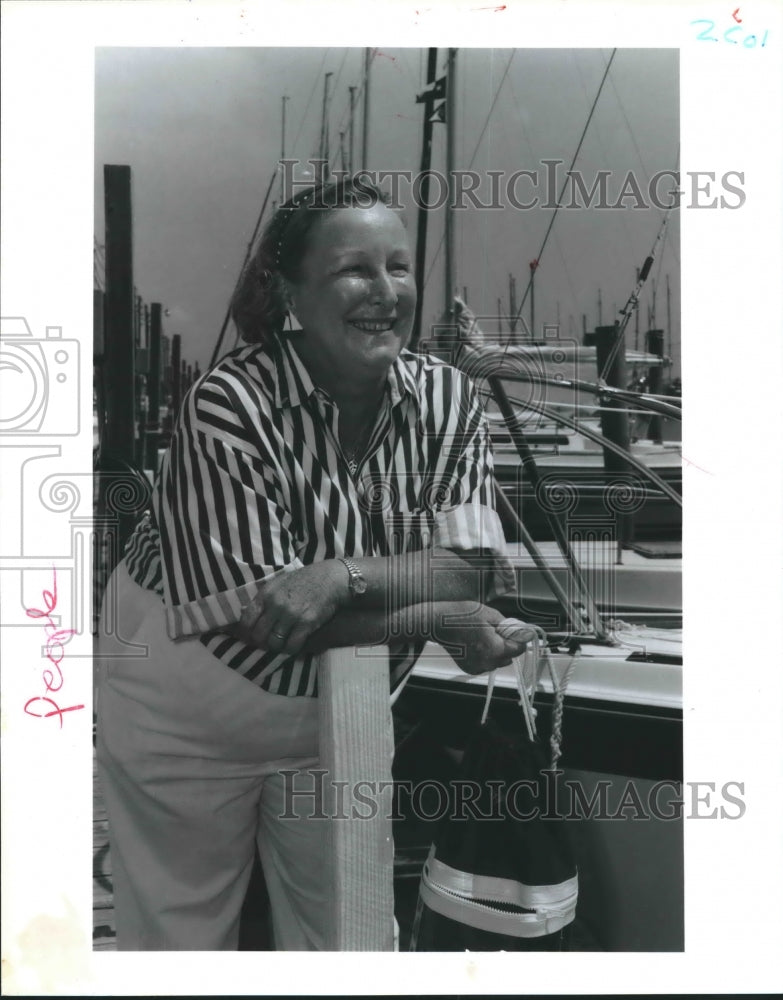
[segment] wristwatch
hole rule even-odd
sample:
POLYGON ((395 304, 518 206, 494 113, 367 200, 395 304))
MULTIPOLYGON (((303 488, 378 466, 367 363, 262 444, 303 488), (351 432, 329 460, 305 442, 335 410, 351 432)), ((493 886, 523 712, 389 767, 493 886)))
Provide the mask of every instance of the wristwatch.
POLYGON ((367 588, 367 581, 354 561, 348 558, 340 558, 339 561, 343 563, 348 571, 349 577, 348 585, 350 594, 353 599, 356 599, 366 592, 367 588))

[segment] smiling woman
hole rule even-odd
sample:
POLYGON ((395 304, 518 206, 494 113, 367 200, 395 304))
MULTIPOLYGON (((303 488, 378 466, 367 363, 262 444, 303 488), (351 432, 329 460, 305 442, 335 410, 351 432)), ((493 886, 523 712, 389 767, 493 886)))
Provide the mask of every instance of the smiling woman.
POLYGON ((196 383, 185 398, 153 497, 153 507, 132 538, 104 601, 98 710, 98 757, 111 831, 118 947, 122 949, 233 949, 257 842, 270 898, 275 947, 282 950, 322 949, 327 941, 323 827, 307 808, 311 788, 292 797, 281 773, 318 764, 316 657, 324 649, 381 643, 390 649, 390 691, 398 691, 429 638, 446 645, 465 672, 481 673, 507 663, 524 648, 524 636, 503 639, 494 628, 503 618, 486 603, 516 586, 496 512, 488 431, 476 390, 466 377, 438 360, 406 351, 416 299, 405 227, 377 190, 348 180, 300 194, 276 212, 241 280, 233 304, 234 319, 248 345, 233 352, 196 383), (148 647, 146 661, 111 659, 110 610, 117 606, 122 638, 148 647))

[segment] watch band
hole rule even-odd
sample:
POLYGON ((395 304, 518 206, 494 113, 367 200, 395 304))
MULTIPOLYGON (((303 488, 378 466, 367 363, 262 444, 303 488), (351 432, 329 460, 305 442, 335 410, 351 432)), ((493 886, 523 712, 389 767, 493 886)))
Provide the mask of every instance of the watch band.
POLYGON ((356 563, 349 558, 340 558, 339 561, 343 563, 348 571, 349 577, 348 585, 351 597, 355 599, 366 592, 367 588, 367 582, 356 563))

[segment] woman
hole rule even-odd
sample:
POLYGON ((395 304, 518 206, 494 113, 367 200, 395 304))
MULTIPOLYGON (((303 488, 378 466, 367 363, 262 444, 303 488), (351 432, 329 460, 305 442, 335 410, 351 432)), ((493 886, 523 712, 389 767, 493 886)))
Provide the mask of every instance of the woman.
POLYGON ((133 537, 109 590, 122 612, 122 641, 147 648, 145 658, 114 659, 105 615, 97 755, 110 821, 118 944, 121 949, 236 949, 240 913, 257 843, 270 896, 275 946, 282 951, 323 948, 323 827, 307 818, 307 795, 298 821, 284 821, 282 770, 318 764, 315 653, 343 645, 386 643, 391 649, 391 691, 398 690, 427 638, 446 644, 463 669, 476 674, 506 663, 524 647, 500 638, 493 627, 503 617, 484 603, 514 587, 494 503, 488 435, 475 389, 461 374, 440 362, 405 351, 417 300, 405 227, 377 189, 349 181, 307 191, 282 207, 272 219, 234 297, 233 316, 248 345, 225 358, 195 385, 184 401, 156 489, 153 512, 133 537), (300 328, 283 330, 290 315, 300 328))

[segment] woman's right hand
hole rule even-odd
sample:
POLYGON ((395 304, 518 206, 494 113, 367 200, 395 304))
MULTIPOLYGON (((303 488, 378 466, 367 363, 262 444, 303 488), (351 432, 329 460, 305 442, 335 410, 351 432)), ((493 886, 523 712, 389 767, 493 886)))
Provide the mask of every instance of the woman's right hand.
POLYGON ((461 669, 468 674, 477 675, 510 664, 513 657, 520 655, 525 651, 526 641, 504 639, 497 633, 496 625, 504 620, 504 616, 488 606, 471 602, 435 603, 432 610, 432 639, 444 646, 461 669))

